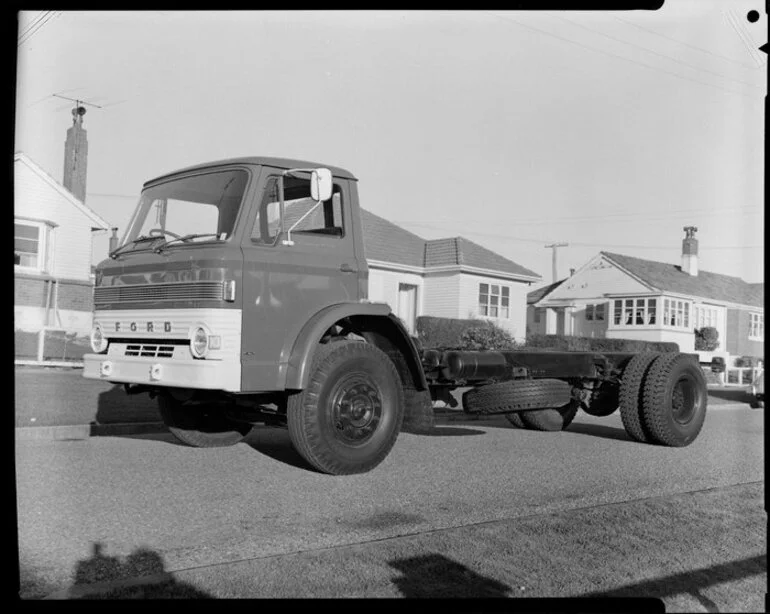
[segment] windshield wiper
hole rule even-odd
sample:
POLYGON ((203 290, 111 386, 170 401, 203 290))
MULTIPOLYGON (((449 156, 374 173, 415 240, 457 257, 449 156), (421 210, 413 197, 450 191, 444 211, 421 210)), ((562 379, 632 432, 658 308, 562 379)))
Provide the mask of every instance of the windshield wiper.
POLYGON ((194 233, 178 237, 165 241, 153 250, 156 253, 160 253, 165 248, 169 245, 178 241, 187 242, 193 239, 205 237, 213 237, 218 238, 220 234, 214 233, 194 233))
POLYGON ((151 236, 143 235, 118 248, 109 254, 110 258, 114 259, 128 248, 133 246, 136 244, 158 239, 161 237, 155 236, 151 236))

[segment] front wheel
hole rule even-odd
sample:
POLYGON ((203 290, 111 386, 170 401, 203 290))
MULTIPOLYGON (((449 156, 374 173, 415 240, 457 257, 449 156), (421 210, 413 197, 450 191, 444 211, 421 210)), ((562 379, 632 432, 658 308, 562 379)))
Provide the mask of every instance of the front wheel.
POLYGON ((394 445, 401 428, 404 412, 404 397, 400 379, 392 360, 377 347, 363 342, 347 341, 319 346, 315 356, 308 385, 304 390, 288 398, 287 419, 290 438, 296 450, 310 465, 323 472, 335 475, 362 473, 372 469, 383 461, 394 445))
POLYGON ((224 409, 221 405, 188 403, 176 400, 169 394, 163 394, 158 397, 158 405, 161 416, 169 430, 179 441, 193 447, 207 448, 232 446, 243 440, 251 431, 253 427, 249 424, 237 422, 227 418, 224 414, 224 409))

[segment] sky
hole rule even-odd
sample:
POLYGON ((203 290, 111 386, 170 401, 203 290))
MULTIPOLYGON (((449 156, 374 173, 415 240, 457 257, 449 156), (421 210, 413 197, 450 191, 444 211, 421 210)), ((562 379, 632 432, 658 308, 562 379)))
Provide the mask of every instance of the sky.
MULTIPOLYGON (((679 265, 684 226, 698 226, 700 269, 760 282, 764 280, 764 98, 767 90, 765 55, 757 51, 767 30, 767 17, 758 0, 669 0, 658 11, 324 11, 250 12, 228 11, 26 11, 19 13, 15 146, 61 183, 66 131, 72 124, 70 97, 89 102, 84 120, 89 142, 86 204, 123 233, 145 180, 191 164, 246 155, 298 158, 346 168, 358 178, 361 206, 427 239, 463 236, 541 275, 543 284, 552 282, 554 243, 568 243, 556 251, 557 278, 563 278, 602 250, 679 265), (752 8, 760 11, 758 22, 745 18, 752 8)), ((94 241, 94 264, 107 255, 107 232, 94 241)))

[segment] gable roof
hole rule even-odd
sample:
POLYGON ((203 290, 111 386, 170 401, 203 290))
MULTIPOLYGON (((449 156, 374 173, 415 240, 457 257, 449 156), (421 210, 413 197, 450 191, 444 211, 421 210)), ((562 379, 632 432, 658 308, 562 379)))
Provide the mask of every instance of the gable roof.
POLYGON ((27 156, 19 151, 14 154, 14 163, 20 162, 24 164, 46 183, 89 218, 96 228, 104 230, 110 230, 110 224, 76 197, 61 184, 54 179, 38 165, 27 156))
POLYGON ((625 270, 649 285, 659 290, 679 293, 702 298, 759 307, 764 306, 764 283, 749 283, 736 277, 700 270, 695 277, 681 270, 681 266, 648 260, 602 251, 601 254, 625 270))
POLYGON ((458 265, 501 272, 513 275, 540 278, 538 274, 488 249, 461 236, 456 237, 432 240, 427 241, 425 247, 425 268, 432 267, 458 265))
POLYGON ((528 305, 536 303, 542 299, 553 291, 561 285, 567 278, 552 283, 532 291, 527 294, 527 303, 528 305))
POLYGON ((362 221, 366 258, 370 259, 422 268, 424 265, 425 240, 418 236, 376 215, 361 207, 360 212, 362 221))

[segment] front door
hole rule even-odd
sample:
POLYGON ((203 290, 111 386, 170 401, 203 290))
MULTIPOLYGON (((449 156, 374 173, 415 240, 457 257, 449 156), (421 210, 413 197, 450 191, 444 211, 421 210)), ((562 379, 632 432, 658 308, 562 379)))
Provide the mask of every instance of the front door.
POLYGON ((258 210, 250 233, 245 236, 242 246, 244 255, 243 296, 242 390, 255 392, 281 389, 284 383, 286 366, 295 337, 313 315, 328 305, 359 300, 358 265, 354 249, 354 229, 349 227, 351 217, 349 187, 346 180, 334 179, 333 198, 313 209, 315 202, 310 199, 309 177, 284 178, 284 209, 281 213, 279 194, 280 170, 263 175, 258 210), (292 245, 283 244, 292 225, 291 236, 292 245))

